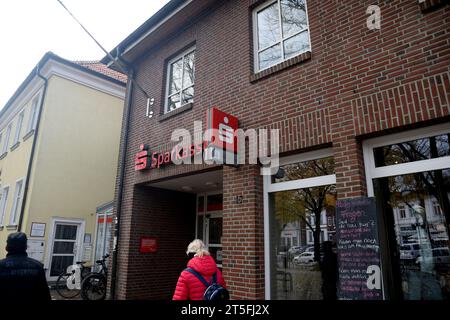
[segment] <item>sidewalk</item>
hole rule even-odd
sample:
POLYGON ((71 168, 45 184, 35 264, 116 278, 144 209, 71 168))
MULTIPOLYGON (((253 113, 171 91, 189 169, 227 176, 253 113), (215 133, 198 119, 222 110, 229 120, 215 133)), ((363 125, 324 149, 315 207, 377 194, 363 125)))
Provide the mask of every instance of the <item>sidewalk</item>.
POLYGON ((82 300, 81 296, 79 293, 76 297, 69 299, 71 298, 65 298, 59 295, 57 291, 55 289, 51 289, 50 287, 50 293, 52 300, 82 300))

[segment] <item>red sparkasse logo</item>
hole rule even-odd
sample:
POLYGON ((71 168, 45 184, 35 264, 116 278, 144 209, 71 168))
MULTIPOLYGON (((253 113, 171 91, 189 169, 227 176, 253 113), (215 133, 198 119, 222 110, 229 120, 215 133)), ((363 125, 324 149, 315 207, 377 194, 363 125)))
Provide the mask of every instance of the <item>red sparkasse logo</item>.
POLYGON ((220 110, 214 107, 207 110, 207 129, 213 129, 213 134, 209 145, 222 149, 225 151, 237 152, 237 138, 234 133, 238 128, 238 118, 235 117, 220 110))

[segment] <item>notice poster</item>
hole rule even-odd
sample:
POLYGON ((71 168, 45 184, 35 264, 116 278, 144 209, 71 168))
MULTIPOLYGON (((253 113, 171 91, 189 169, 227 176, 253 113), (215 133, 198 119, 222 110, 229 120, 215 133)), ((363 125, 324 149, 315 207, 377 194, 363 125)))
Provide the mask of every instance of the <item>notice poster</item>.
POLYGON ((378 234, 377 227, 376 204, 374 198, 362 197, 364 198, 347 199, 338 201, 336 205, 337 225, 337 248, 339 268, 339 287, 338 298, 344 300, 379 300, 383 299, 381 284, 380 255, 378 234))

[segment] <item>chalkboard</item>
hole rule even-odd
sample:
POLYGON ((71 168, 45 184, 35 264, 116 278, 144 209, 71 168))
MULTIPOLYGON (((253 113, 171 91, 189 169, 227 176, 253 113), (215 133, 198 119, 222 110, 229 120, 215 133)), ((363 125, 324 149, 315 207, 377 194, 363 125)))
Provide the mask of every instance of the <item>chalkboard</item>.
POLYGON ((337 237, 337 249, 339 269, 339 275, 338 298, 342 300, 382 300, 382 291, 380 263, 379 241, 377 227, 377 216, 375 198, 362 197, 360 198, 338 200, 336 204, 337 228, 336 239, 337 237))

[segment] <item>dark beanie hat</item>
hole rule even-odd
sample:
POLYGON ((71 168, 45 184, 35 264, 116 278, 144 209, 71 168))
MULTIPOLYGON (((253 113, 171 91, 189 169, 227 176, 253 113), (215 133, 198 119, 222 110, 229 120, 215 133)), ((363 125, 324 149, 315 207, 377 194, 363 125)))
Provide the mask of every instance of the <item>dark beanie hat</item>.
POLYGON ((27 237, 25 233, 21 232, 10 233, 7 239, 7 248, 6 248, 9 253, 17 253, 26 252, 27 246, 27 237))

